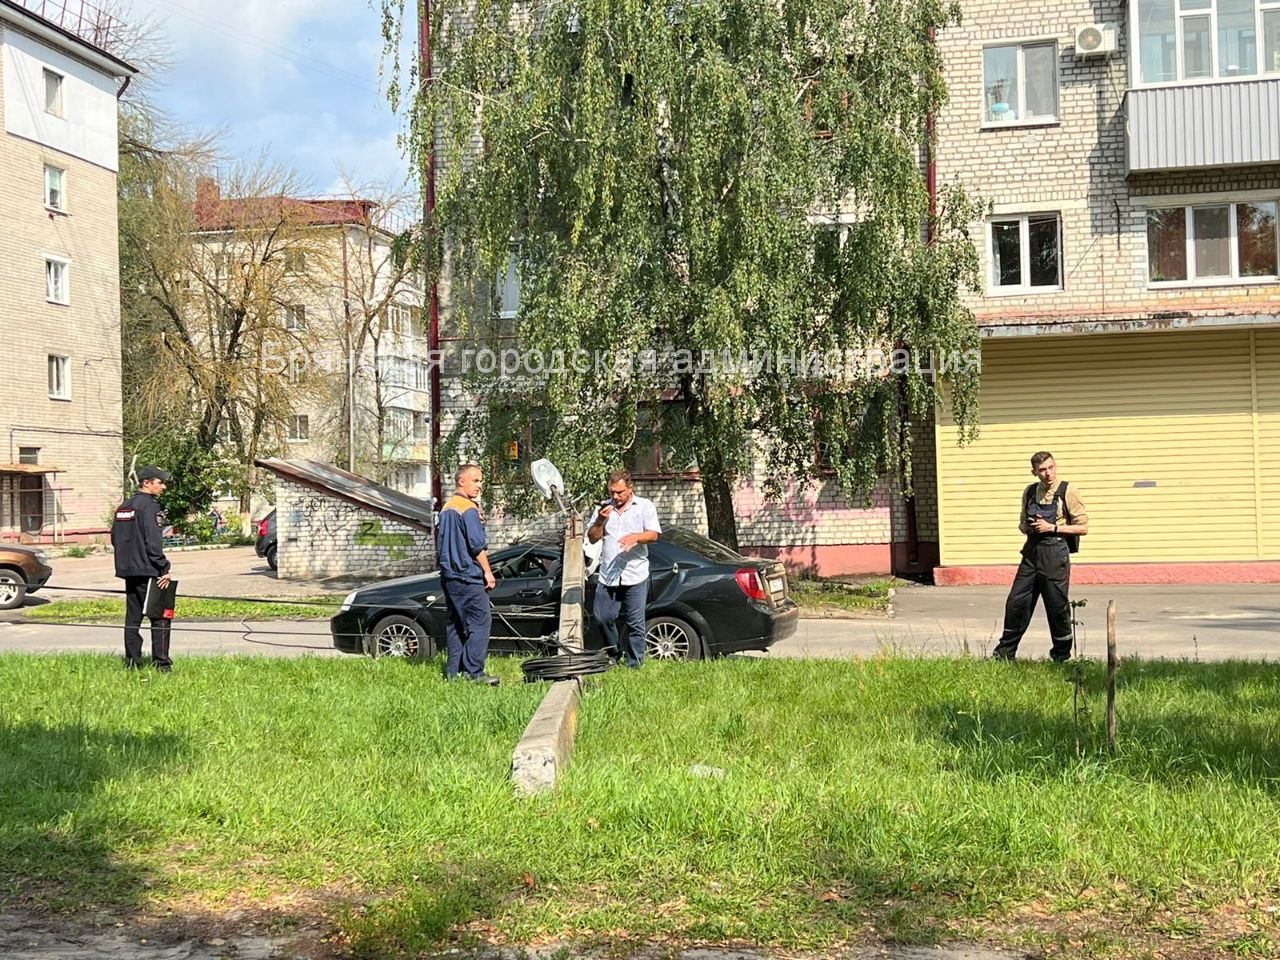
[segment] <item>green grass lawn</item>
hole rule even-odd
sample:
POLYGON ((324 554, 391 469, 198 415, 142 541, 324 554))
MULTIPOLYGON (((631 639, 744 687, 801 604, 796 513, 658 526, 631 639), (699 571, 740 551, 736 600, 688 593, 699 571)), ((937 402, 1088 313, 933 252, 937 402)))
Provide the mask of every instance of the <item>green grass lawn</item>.
POLYGON ((355 903, 340 924, 357 955, 411 953, 462 927, 521 942, 552 936, 651 936, 823 948, 886 936, 910 941, 972 935, 1013 943, 1083 943, 1076 956, 1116 956, 1125 944, 1219 947, 1217 955, 1268 956, 1280 879, 1280 665, 1125 662, 1122 673, 1118 754, 1102 749, 1100 673, 1089 671, 1090 707, 1077 756, 1068 671, 1048 664, 892 659, 848 663, 735 659, 613 672, 588 690, 573 767, 554 796, 517 800, 507 779, 510 752, 543 690, 519 683, 515 660, 492 659, 507 681, 497 690, 443 683, 436 667, 363 659, 191 658, 174 675, 126 674, 107 656, 0 656, 0 898, 70 909, 90 903, 163 910, 178 904, 212 910, 289 891, 327 891, 355 903))
MULTIPOLYGON (((176 609, 179 619, 186 621, 207 620, 256 621, 292 619, 328 619, 337 612, 341 599, 329 596, 300 597, 295 599, 306 603, 264 602, 251 602, 243 600, 208 600, 178 596, 176 609)), ((27 619, 46 622, 72 623, 123 622, 125 607, 124 598, 93 598, 73 600, 55 600, 42 605, 25 608, 23 612, 27 619)))
POLYGON ((889 608, 890 601, 888 593, 892 582, 885 580, 875 580, 860 584, 851 584, 836 580, 821 579, 817 580, 799 579, 791 581, 791 596, 804 611, 820 612, 833 611, 853 612, 884 611, 889 608))

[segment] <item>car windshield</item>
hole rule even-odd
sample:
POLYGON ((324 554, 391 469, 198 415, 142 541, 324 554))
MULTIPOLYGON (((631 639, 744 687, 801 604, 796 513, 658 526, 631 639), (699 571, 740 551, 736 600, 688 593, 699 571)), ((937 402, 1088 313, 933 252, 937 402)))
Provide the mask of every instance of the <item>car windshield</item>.
POLYGON ((720 543, 687 528, 671 526, 665 528, 660 536, 660 542, 664 541, 684 550, 716 563, 736 563, 746 558, 720 543))

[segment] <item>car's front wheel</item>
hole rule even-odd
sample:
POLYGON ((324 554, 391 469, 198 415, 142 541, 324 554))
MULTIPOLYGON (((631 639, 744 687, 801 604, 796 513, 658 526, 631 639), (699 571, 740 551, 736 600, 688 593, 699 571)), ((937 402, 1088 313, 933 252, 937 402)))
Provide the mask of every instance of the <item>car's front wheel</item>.
POLYGON ((390 615, 378 621, 369 637, 369 653, 376 658, 385 657, 428 658, 434 655, 434 643, 424 627, 413 618, 401 615, 390 615))
POLYGON ((701 640, 695 629, 685 621, 672 617, 656 617, 648 620, 646 624, 646 658, 658 660, 700 660, 704 656, 701 640))
POLYGON ((27 592, 27 583, 23 575, 15 570, 0 570, 0 609, 10 609, 18 607, 23 601, 27 592))

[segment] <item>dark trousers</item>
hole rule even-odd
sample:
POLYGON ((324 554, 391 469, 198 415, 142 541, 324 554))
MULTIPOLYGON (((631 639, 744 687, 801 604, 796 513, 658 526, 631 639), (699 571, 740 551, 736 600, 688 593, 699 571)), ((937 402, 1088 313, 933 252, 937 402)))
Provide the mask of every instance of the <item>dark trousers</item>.
MULTIPOLYGON (((142 659, 142 637, 140 629, 143 618, 145 598, 151 577, 124 577, 126 600, 126 608, 124 634, 125 655, 126 661, 131 664, 140 664, 142 659)), ((169 657, 171 621, 165 618, 150 618, 150 633, 153 664, 158 667, 171 666, 171 661, 169 657)))
POLYGON ((1051 639, 1050 658, 1056 661, 1068 661, 1072 652, 1071 611, 1069 603, 1070 556, 1066 542, 1060 537, 1046 537, 1027 545, 1007 599, 1003 632, 994 652, 994 657, 1013 660, 1019 644, 1030 623, 1037 599, 1043 598, 1051 639))
POLYGON ((445 596, 447 611, 446 639, 447 647, 445 674, 447 678, 455 677, 460 673, 470 677, 477 677, 483 674, 491 635, 492 607, 485 585, 442 578, 442 588, 445 596))
POLYGON ((643 662, 645 650, 646 622, 645 613, 649 584, 647 580, 634 585, 597 586, 593 604, 593 616, 601 630, 605 645, 618 649, 620 657, 625 656, 628 666, 639 667, 643 662), (625 646, 619 643, 619 615, 621 611, 626 625, 626 635, 625 646))

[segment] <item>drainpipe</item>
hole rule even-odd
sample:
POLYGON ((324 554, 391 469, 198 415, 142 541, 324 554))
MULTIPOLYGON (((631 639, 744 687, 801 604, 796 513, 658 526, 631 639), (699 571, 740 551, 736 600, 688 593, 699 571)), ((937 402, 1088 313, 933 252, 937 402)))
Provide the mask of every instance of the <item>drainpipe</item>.
MULTIPOLYGON (((431 432, 430 445, 431 473, 431 488, 437 510, 443 502, 439 454, 440 442, 441 384, 439 296, 437 278, 433 276, 428 278, 429 284, 428 328, 429 374, 431 432)), ((435 232, 434 217, 436 200, 434 134, 432 128, 428 149, 423 218, 426 231, 425 242, 428 255, 426 268, 430 270, 429 255, 434 246, 435 232)), ((425 96, 433 79, 430 30, 431 0, 421 0, 419 16, 419 31, 422 85, 421 95, 425 96)))

